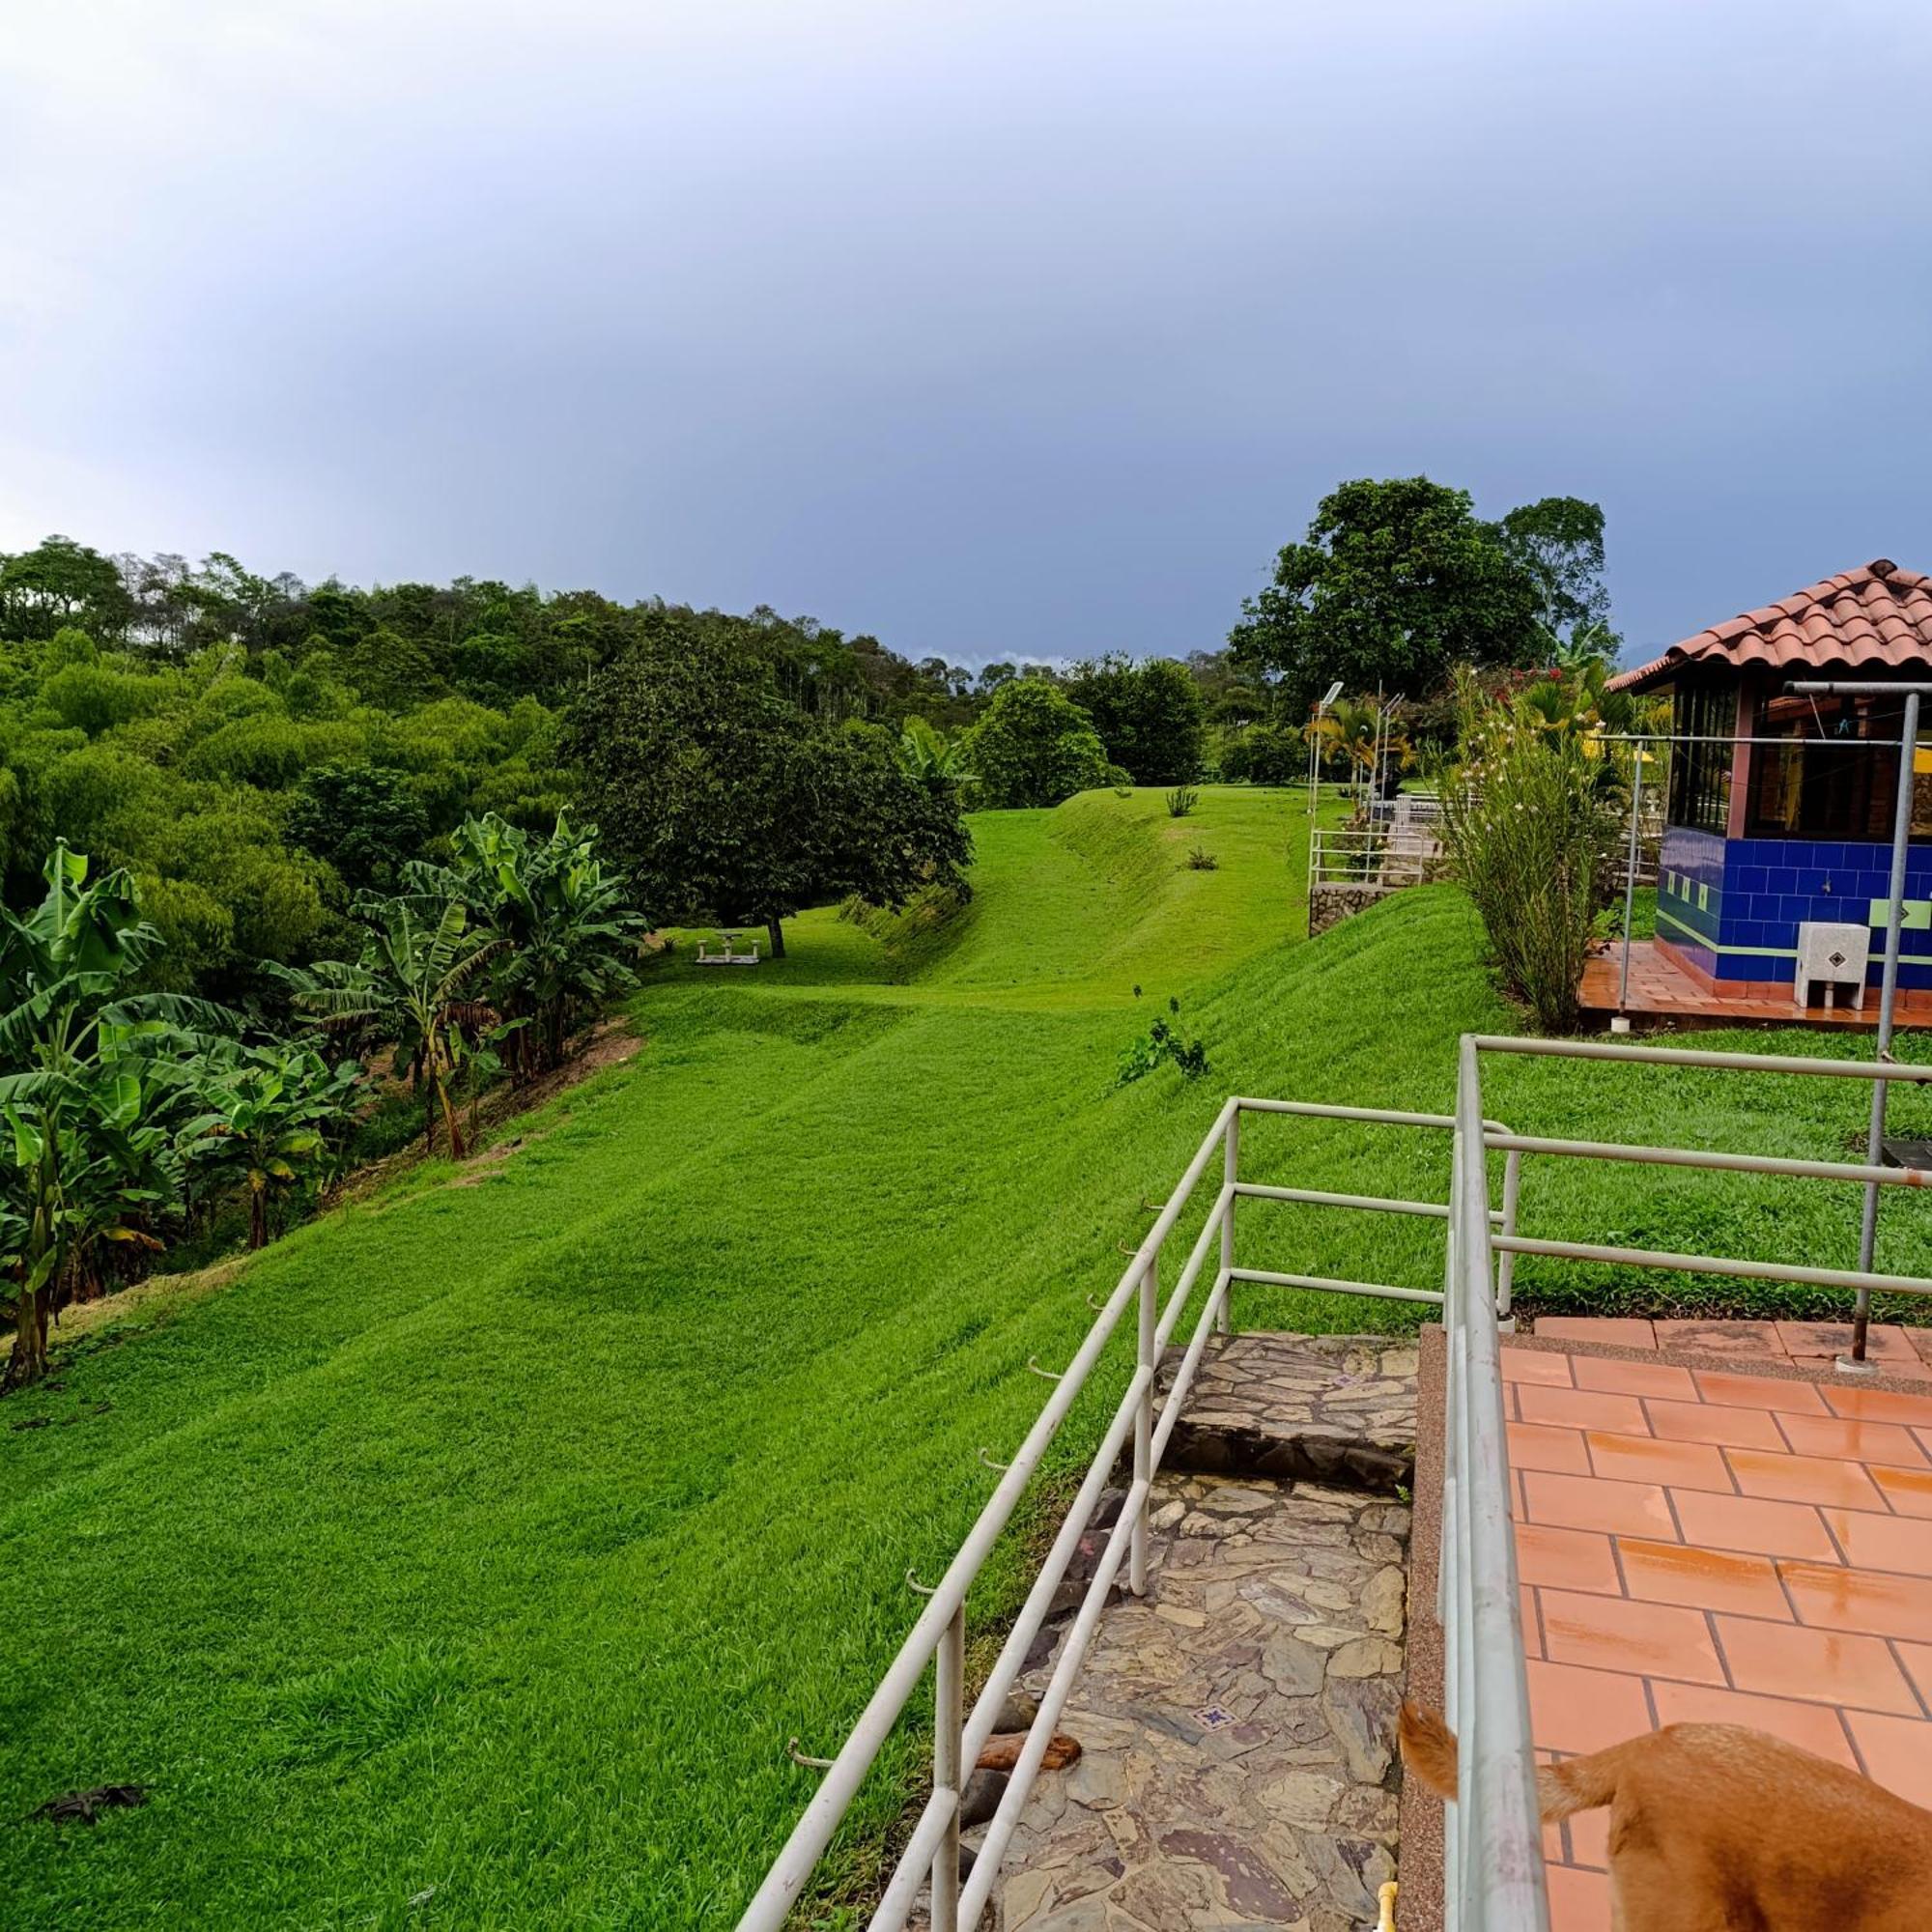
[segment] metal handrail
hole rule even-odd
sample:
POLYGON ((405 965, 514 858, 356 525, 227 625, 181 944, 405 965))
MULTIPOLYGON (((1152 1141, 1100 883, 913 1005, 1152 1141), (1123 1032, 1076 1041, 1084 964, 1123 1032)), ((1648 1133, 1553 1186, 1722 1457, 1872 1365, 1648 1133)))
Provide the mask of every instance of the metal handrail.
MULTIPOLYGON (((1932 1177, 1911 1169, 1714 1150, 1667 1148, 1567 1138, 1520 1135, 1484 1128, 1485 1151, 1504 1151, 1514 1161, 1530 1154, 1835 1181, 1859 1185, 1874 1201, 1882 1188, 1927 1186, 1932 1177)), ((1520 1236, 1513 1217, 1492 1241, 1506 1270, 1511 1257, 1521 1255, 1845 1290, 1862 1297, 1876 1291, 1932 1294, 1932 1279, 1879 1272, 1868 1267, 1840 1268, 1520 1236)), ((1893 1082, 1932 1085, 1932 1065, 1623 1045, 1608 1042, 1470 1036, 1474 1052, 1872 1081, 1876 1090, 1893 1082)))
POLYGON ((1430 867, 1441 858, 1441 845, 1427 829, 1385 828, 1381 829, 1314 827, 1310 838, 1309 879, 1310 885, 1374 885, 1394 886, 1422 883, 1430 867))
POLYGON ((1453 1932, 1547 1932, 1548 1918, 1509 1491, 1495 1285, 1515 1254, 1554 1257, 1843 1288, 1932 1293, 1932 1281, 1788 1263, 1767 1263, 1524 1236, 1516 1233, 1513 1195, 1501 1230, 1492 1228, 1487 1168, 1490 1153, 1549 1155, 1841 1181, 1867 1187, 1921 1184, 1902 1172, 1861 1164, 1513 1134, 1483 1121, 1480 1055, 1492 1053, 1925 1085, 1932 1082, 1932 1066, 1470 1035, 1461 1040, 1444 1319, 1447 1351, 1443 1505, 1437 1611, 1444 1635, 1446 1716, 1460 1736, 1458 1797, 1445 1833, 1445 1925, 1453 1932))
MULTIPOLYGON (((971 1932, 983 1915, 1004 1856, 1114 1583, 1124 1565, 1134 1594, 1147 1590, 1148 1503, 1153 1482, 1212 1332, 1227 1332, 1229 1299, 1236 1281, 1278 1283, 1439 1303, 1436 1292, 1240 1268, 1235 1264, 1236 1208, 1241 1197, 1401 1213, 1441 1213, 1438 1204, 1259 1186, 1238 1181, 1241 1115, 1255 1112, 1455 1132, 1456 1116, 1236 1096, 1228 1098, 1003 1475, 740 1920, 740 1932, 780 1932, 928 1664, 934 1666, 935 1731, 932 1789, 869 1923, 871 1932, 899 1932, 929 1876, 933 1932, 971 1932), (1138 1309, 1136 1364, 1072 1503, 969 1715, 963 1708, 965 1596, 1130 1302, 1138 1309), (959 1806, 963 1789, 1131 1435, 1133 1475, 969 1877, 960 1881, 959 1806), (1158 1286, 1162 1249, 1218 1150, 1223 1157, 1220 1186, 1164 1306, 1158 1286), (1218 1240, 1216 1263, 1171 1385, 1156 1414, 1155 1388, 1160 1363, 1218 1240)), ((1516 1154, 1510 1154, 1501 1223, 1513 1230, 1516 1154)), ((1497 1289, 1506 1309, 1508 1257, 1497 1289)), ((1484 1231, 1493 1212, 1484 1201, 1484 1231)), ((1499 1122, 1478 1126, 1506 1134, 1499 1122)))
POLYGON ((1443 1484, 1437 1612, 1444 1638, 1444 1699, 1446 1719, 1459 1733, 1458 1799, 1445 1824, 1444 1923, 1453 1932, 1547 1932, 1548 1922, 1509 1491, 1499 1332, 1492 1285, 1495 1279, 1478 1069, 1473 1040, 1465 1036, 1459 1060, 1457 1125, 1452 1165, 1452 1216, 1444 1301, 1446 1371, 1443 1484))

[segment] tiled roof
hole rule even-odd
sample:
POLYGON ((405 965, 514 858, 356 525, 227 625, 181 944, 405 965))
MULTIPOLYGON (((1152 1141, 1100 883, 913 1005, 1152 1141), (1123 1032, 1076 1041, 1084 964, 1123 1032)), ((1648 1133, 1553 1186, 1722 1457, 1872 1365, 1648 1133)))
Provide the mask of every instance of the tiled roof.
POLYGON ((1611 679, 1611 690, 1639 690, 1662 683, 1690 665, 1851 669, 1923 669, 1932 665, 1932 579, 1881 558, 1862 567, 1825 580, 1777 602, 1706 629, 1669 648, 1662 657, 1611 679))

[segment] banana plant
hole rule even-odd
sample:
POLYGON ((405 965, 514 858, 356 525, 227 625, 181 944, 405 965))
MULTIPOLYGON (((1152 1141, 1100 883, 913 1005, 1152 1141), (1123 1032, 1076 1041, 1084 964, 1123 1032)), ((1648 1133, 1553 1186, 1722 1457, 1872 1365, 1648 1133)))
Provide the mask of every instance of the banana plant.
POLYGON ((78 1287, 97 1276, 104 1243, 159 1244, 146 1224, 179 1200, 180 1168, 153 1101, 169 1091, 169 1068, 237 1021, 221 1009, 181 996, 133 990, 137 978, 162 943, 158 930, 139 917, 131 877, 119 869, 88 884, 89 859, 59 843, 43 868, 48 890, 38 907, 23 915, 0 906, 0 1065, 14 1069, 0 1075, 0 1119, 4 1119, 5 1265, 14 1281, 14 1345, 5 1379, 10 1388, 37 1379, 45 1373, 48 1327, 78 1287))
POLYGON ((397 1064, 418 1066, 427 1088, 425 1139, 433 1150, 436 1115, 440 1109, 452 1157, 463 1158, 468 1149, 450 1094, 461 1053, 458 1012, 470 983, 502 943, 495 933, 473 927, 465 903, 416 893, 384 898, 364 898, 356 903, 367 929, 362 954, 355 962, 325 961, 302 973, 287 972, 296 1002, 332 1031, 363 1030, 394 1044, 397 1064))
POLYGON ((233 1049, 207 1064, 199 1088, 206 1109, 183 1126, 176 1142, 191 1169, 202 1171, 216 1186, 231 1185, 245 1195, 249 1209, 249 1248, 256 1251, 268 1243, 270 1198, 295 1187, 304 1177, 323 1179, 349 1120, 361 1068, 353 1059, 331 1065, 314 1046, 301 1042, 278 1042, 271 1045, 233 1049))
POLYGON ((494 937, 488 975, 490 1001, 504 1028, 505 1058, 519 1079, 560 1065, 573 1025, 637 981, 630 963, 647 921, 627 907, 623 880, 598 858, 596 828, 573 829, 561 811, 549 838, 538 838, 493 813, 466 821, 452 837, 453 860, 447 867, 416 864, 409 868, 410 884, 419 893, 465 904, 494 937))

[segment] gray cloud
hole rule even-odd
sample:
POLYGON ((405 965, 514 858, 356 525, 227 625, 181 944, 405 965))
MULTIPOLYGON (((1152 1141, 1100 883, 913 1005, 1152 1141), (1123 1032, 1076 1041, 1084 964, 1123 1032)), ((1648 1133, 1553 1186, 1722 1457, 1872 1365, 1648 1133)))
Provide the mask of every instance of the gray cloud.
POLYGON ((978 5, 381 5, 372 0, 29 0, 0 60, 0 546, 61 529, 109 547, 233 550, 257 566, 364 580, 469 572, 742 607, 760 600, 956 659, 1211 646, 1323 490, 1344 475, 1423 471, 1471 487, 1486 511, 1559 491, 1605 503, 1618 616, 1637 645, 1659 642, 1877 554, 1932 564, 1920 422, 1932 346, 1932 125, 1911 105, 1932 37, 1921 7, 1764 4, 978 5))

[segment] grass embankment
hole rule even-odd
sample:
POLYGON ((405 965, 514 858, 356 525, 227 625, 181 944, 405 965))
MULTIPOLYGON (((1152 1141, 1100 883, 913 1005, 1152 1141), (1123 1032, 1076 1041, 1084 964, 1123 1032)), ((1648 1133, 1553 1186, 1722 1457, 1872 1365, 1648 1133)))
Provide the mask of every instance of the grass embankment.
MULTIPOLYGON (((914 1615, 903 1571, 937 1575, 993 1482, 974 1452, 1015 1442, 1043 1398, 1025 1359, 1065 1360, 1133 1240, 1230 1089, 1439 1109, 1450 1102, 1456 1035, 1507 1024, 1480 970, 1472 918, 1452 890, 1412 892, 1303 945, 1299 795, 1209 790, 1193 819, 1169 821, 1151 793, 980 819, 976 900, 918 972, 829 912, 795 923, 790 959, 745 974, 672 966, 638 1001, 648 1050, 524 1123, 527 1144, 472 1186, 437 1185, 439 1170, 296 1234, 221 1292, 180 1307, 162 1300, 66 1362, 61 1386, 0 1405, 0 1624, 14 1639, 0 1699, 0 1820, 71 1788, 136 1779, 153 1800, 88 1829, 0 1823, 7 1924, 724 1926, 814 1786, 782 1747, 834 1748, 914 1615), (1212 1055, 1208 1080, 1112 1084, 1118 1051, 1176 992, 1212 1055), (1193 843, 1216 852, 1217 871, 1181 869, 1193 843)), ((1863 1090, 1583 1069, 1499 1066, 1490 1109, 1525 1127, 1832 1151, 1861 1121, 1863 1090)), ((1756 1253, 1847 1253, 1857 1208, 1814 1189, 1610 1169, 1590 1203, 1577 1169, 1532 1169, 1525 1224, 1756 1253)), ((1440 1272, 1435 1226, 1252 1207, 1240 1235, 1244 1260, 1423 1283, 1440 1272)), ((1447 1151, 1437 1139, 1265 1121, 1248 1133, 1250 1172, 1441 1197, 1447 1151)), ((1405 1321, 1412 1310, 1256 1293, 1236 1313, 1254 1323, 1405 1321)), ((904 1800, 907 1749, 872 1780, 853 1860, 904 1800)), ((1884 1260, 1924 1262, 1927 1222, 1916 1199, 1890 1212, 1884 1260)), ((1119 1358, 1064 1433, 1072 1463, 1124 1371, 1119 1358)))

